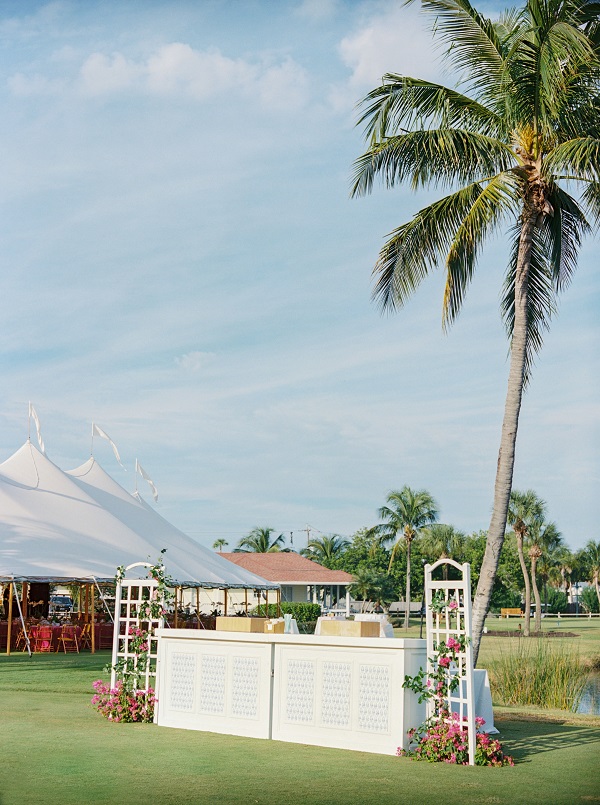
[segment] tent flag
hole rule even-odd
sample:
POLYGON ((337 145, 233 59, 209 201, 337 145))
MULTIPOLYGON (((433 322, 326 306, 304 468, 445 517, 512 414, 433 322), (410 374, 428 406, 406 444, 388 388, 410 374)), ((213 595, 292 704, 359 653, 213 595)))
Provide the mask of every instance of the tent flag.
POLYGON ((45 446, 41 434, 41 430, 39 418, 31 402, 29 402, 29 419, 33 419, 36 427, 38 442, 42 453, 45 454, 45 446))
POLYGON ((116 459, 121 466, 125 469, 124 465, 122 464, 118 450, 115 444, 105 432, 94 423, 92 423, 92 444, 93 442, 93 437, 96 435, 108 441, 112 448, 116 459))
POLYGON ((139 473, 142 478, 147 481, 152 491, 152 495, 156 503, 158 500, 158 494, 157 489, 151 478, 147 474, 139 463, 137 458, 135 464, 135 469, 136 473, 139 473))

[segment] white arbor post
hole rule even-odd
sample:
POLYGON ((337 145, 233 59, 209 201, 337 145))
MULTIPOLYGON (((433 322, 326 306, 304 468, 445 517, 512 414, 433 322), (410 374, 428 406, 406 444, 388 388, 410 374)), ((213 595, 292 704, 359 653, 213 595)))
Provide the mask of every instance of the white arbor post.
MULTIPOLYGON (((460 564, 451 559, 440 559, 432 565, 425 564, 425 591, 427 658, 427 674, 429 678, 439 670, 437 660, 441 645, 446 646, 451 637, 465 648, 456 651, 456 660, 446 670, 447 679, 445 708, 450 715, 446 720, 451 722, 451 713, 457 713, 461 729, 467 724, 469 751, 469 765, 475 765, 476 734, 473 672, 470 569, 469 563, 460 564), (433 580, 433 571, 445 565, 457 569, 462 577, 458 580, 433 580), (451 691, 451 679, 458 676, 458 686, 451 691)), ((435 715, 436 700, 427 701, 427 718, 435 715)))
MULTIPOLYGON (((159 583, 155 578, 133 579, 119 578, 116 585, 115 602, 115 618, 112 659, 111 688, 114 688, 117 680, 117 670, 120 665, 136 677, 135 690, 147 692, 156 675, 156 667, 158 639, 155 635, 155 629, 164 625, 164 617, 154 617, 150 611, 150 602, 156 602, 159 583), (138 629, 147 634, 147 652, 144 652, 146 659, 145 663, 140 663, 139 651, 136 645, 139 641, 138 629)), ((151 563, 139 562, 125 567, 125 573, 136 567, 151 568, 151 563)))

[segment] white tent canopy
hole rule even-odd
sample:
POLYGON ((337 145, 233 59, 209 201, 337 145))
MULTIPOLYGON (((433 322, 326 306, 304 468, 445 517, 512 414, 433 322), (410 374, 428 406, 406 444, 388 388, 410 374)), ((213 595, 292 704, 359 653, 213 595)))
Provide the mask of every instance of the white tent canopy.
POLYGON ((198 543, 166 521, 138 496, 130 494, 111 478, 92 457, 76 470, 64 472, 28 441, 10 458, 0 465, 0 581, 22 580, 60 582, 73 581, 111 581, 118 566, 144 561, 154 564, 166 548, 163 557, 167 575, 179 586, 214 588, 274 588, 278 586, 234 565, 198 543))

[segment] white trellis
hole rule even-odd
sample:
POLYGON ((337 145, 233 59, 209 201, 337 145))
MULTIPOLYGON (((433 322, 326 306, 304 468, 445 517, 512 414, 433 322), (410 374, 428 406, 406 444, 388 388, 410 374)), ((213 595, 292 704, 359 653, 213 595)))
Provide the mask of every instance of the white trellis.
MULTIPOLYGON (((154 687, 153 683, 156 675, 156 668, 158 639, 155 635, 156 628, 165 625, 163 616, 155 617, 151 614, 149 604, 157 600, 159 584, 158 580, 146 577, 142 579, 131 579, 121 578, 117 580, 115 598, 115 621, 113 642, 111 688, 115 687, 119 667, 134 676, 136 690, 147 692, 150 687, 154 687), (145 661, 142 661, 136 647, 139 635, 137 629, 147 634, 148 650, 144 653, 145 661)), ((136 567, 153 567, 147 562, 138 562, 125 568, 124 574, 136 567)))
MULTIPOLYGON (((432 676, 438 669, 439 646, 447 645, 450 637, 465 647, 455 652, 456 660, 446 669, 447 691, 444 697, 447 712, 458 714, 460 726, 467 725, 469 750, 469 765, 475 765, 476 734, 473 676, 473 659, 471 637, 471 598, 470 567, 468 563, 460 564, 450 559, 440 559, 432 565, 425 564, 425 589, 427 656, 427 676, 432 676), (460 580, 433 579, 433 572, 444 566, 451 566, 460 572, 460 580), (454 690, 450 690, 450 681, 455 675, 460 681, 454 690)), ((436 715, 436 700, 430 699, 427 703, 427 717, 436 715)))

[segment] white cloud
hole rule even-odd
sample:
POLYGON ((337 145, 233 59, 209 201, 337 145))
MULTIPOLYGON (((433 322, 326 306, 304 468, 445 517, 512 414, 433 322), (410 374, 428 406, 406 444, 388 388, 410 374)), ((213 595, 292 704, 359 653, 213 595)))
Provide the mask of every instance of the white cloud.
POLYGON ((175 358, 175 363, 178 368, 188 373, 195 373, 212 361, 215 357, 214 353, 199 351, 194 351, 182 355, 175 358))
POLYGON ((339 5, 338 0, 303 0, 296 11, 297 15, 314 22, 319 22, 332 18, 337 11, 339 5))
POLYGON ((80 74, 83 93, 92 95, 105 94, 124 90, 133 86, 142 72, 142 68, 129 61, 120 53, 116 53, 109 57, 101 53, 94 53, 86 59, 81 68, 80 74))
MULTIPOLYGON (((102 52, 94 52, 83 61, 76 79, 51 79, 39 73, 28 75, 22 71, 8 78, 8 87, 14 95, 23 96, 54 94, 75 89, 83 96, 111 95, 127 91, 162 96, 186 97, 201 101, 232 93, 258 101, 263 108, 295 110, 307 104, 309 93, 307 74, 303 67, 287 56, 275 64, 272 59, 250 61, 242 58, 230 58, 215 48, 200 50, 181 42, 172 42, 159 48, 147 58, 136 61, 117 51, 109 55, 102 52)), ((68 67, 74 52, 69 51, 65 58, 52 60, 68 67)))
POLYGON ((288 59, 280 65, 276 65, 267 69, 260 79, 259 84, 259 95, 263 106, 267 108, 289 109, 291 110, 300 108, 307 103, 309 92, 306 71, 291 59, 288 59))
POLYGON ((157 53, 149 58, 146 65, 146 85, 149 90, 161 94, 188 94, 199 99, 207 98, 236 87, 246 87, 256 80, 258 69, 241 59, 231 59, 223 55, 216 48, 201 52, 183 43, 172 43, 160 48, 157 53))

